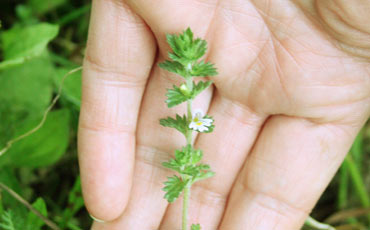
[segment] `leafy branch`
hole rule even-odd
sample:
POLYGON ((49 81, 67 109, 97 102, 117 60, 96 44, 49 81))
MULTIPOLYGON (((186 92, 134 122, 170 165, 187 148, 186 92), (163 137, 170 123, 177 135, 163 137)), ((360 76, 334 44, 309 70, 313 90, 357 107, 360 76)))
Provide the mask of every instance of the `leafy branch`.
MULTIPOLYGON (((196 84, 192 77, 204 77, 217 75, 217 71, 213 64, 200 59, 205 55, 207 48, 207 42, 199 38, 194 39, 192 31, 188 28, 181 34, 167 34, 167 41, 172 50, 168 55, 171 60, 167 60, 159 64, 160 67, 168 71, 176 74, 184 78, 186 81, 179 86, 173 85, 173 89, 168 89, 166 94, 167 98, 166 102, 168 107, 171 108, 185 102, 187 103, 187 114, 181 115, 176 114, 175 118, 168 117, 159 121, 162 126, 174 128, 184 135, 187 143, 181 150, 176 150, 174 158, 162 164, 163 166, 180 174, 168 178, 163 189, 166 192, 164 197, 168 202, 172 203, 183 193, 183 203, 182 230, 188 229, 187 220, 190 189, 193 183, 210 177, 214 175, 209 165, 200 162, 203 156, 203 152, 193 148, 192 141, 192 135, 193 131, 209 133, 214 130, 213 118, 198 111, 193 114, 192 102, 197 96, 211 85, 213 81, 200 81, 196 84)), ((193 224, 190 230, 201 230, 200 224, 193 224)))

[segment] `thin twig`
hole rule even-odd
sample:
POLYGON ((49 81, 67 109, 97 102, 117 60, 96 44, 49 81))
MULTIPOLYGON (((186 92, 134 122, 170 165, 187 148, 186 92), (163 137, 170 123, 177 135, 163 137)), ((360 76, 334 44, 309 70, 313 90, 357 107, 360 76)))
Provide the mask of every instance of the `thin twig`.
POLYGON ((370 208, 360 208, 358 209, 344 210, 336 213, 328 217, 325 221, 326 222, 330 224, 332 224, 340 222, 345 220, 349 218, 360 217, 360 216, 369 215, 370 213, 370 208))
POLYGON ((67 77, 72 74, 82 69, 82 67, 80 66, 70 71, 63 76, 57 95, 54 98, 49 106, 45 111, 43 115, 42 119, 39 124, 32 129, 21 135, 7 142, 5 147, 4 148, 0 150, 0 156, 2 155, 9 150, 10 147, 16 142, 34 133, 42 127, 46 120, 48 114, 54 106, 60 97, 61 95, 63 85, 66 78, 67 77))
POLYGON ((311 217, 310 216, 306 219, 305 224, 305 225, 316 228, 316 229, 325 230, 335 230, 335 228, 327 224, 321 223, 317 221, 311 217))
POLYGON ((28 202, 24 199, 18 194, 13 190, 4 184, 0 182, 0 190, 2 189, 9 193, 10 195, 25 206, 32 212, 36 215, 48 226, 53 230, 61 230, 56 224, 47 218, 37 210, 28 202))

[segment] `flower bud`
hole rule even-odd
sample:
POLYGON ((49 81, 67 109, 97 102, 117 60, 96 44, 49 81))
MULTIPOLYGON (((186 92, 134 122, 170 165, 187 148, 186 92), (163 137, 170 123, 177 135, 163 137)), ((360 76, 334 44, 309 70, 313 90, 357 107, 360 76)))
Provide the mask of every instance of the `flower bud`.
POLYGON ((192 93, 191 92, 185 83, 183 83, 182 85, 181 83, 180 90, 184 95, 188 96, 192 93))

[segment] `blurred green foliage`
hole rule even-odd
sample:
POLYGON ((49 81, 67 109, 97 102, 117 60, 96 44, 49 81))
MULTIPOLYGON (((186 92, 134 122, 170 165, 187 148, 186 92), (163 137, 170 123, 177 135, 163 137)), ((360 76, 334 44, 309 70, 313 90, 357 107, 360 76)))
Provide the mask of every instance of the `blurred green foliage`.
MULTIPOLYGON (((0 37, 0 149, 7 147, 7 142, 28 132, 38 125, 41 121, 45 112, 61 86, 63 76, 72 69, 81 65, 86 41, 91 3, 86 0, 1 0, 0 5, 0 18, 1 22, 0 37)), ((91 222, 84 207, 78 170, 76 150, 76 137, 81 94, 81 72, 76 72, 65 79, 61 97, 47 117, 41 128, 24 138, 14 143, 5 153, 0 156, 0 183, 9 187, 32 204, 34 208, 54 222, 62 229, 89 229, 91 222)), ((3 189, 0 194, 0 229, 33 230, 50 229, 44 222, 3 189)))
MULTIPOLYGON (((63 77, 68 71, 81 65, 86 42, 91 4, 89 0, 1 0, 0 5, 0 148, 6 147, 8 141, 21 135, 35 127, 42 119, 44 113, 61 85, 63 77)), ((39 130, 16 143, 0 157, 0 182, 6 185, 30 202, 38 210, 63 229, 89 229, 91 222, 84 207, 78 170, 76 147, 76 137, 81 95, 81 72, 76 72, 65 79, 61 97, 57 104, 49 114, 44 124, 39 130)), ((320 200, 312 215, 319 220, 324 220, 329 216, 340 215, 343 210, 353 209, 358 210, 369 207, 370 175, 370 126, 366 125, 353 146, 348 157, 320 200)), ((32 230, 49 229, 42 221, 6 192, 0 190, 0 229, 32 230)), ((362 212, 362 215, 343 215, 331 223, 339 229, 352 229, 369 230, 370 213, 362 212)))

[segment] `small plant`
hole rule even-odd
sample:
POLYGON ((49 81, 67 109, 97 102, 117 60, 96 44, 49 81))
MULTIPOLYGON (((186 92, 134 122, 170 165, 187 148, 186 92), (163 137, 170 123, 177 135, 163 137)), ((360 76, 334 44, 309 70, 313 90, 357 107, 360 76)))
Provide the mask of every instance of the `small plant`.
MULTIPOLYGON (((200 110, 193 110, 192 106, 192 102, 198 95, 212 84, 212 81, 200 81, 197 83, 192 79, 195 77, 215 76, 217 72, 213 64, 198 60, 203 57, 207 49, 207 42, 199 38, 194 39, 192 30, 189 28, 179 35, 167 34, 167 41, 173 51, 168 54, 171 61, 167 60, 159 65, 163 69, 181 76, 185 81, 179 86, 174 85, 172 89, 168 89, 166 102, 169 108, 173 107, 185 102, 187 103, 187 114, 182 115, 176 114, 175 118, 170 117, 160 120, 161 125, 167 127, 175 128, 185 136, 186 141, 186 145, 180 149, 175 151, 175 158, 163 163, 164 167, 171 169, 179 173, 179 176, 175 175, 171 177, 164 183, 165 187, 163 189, 166 193, 164 197, 168 202, 173 203, 183 192, 182 230, 186 230, 188 227, 187 218, 188 220, 188 206, 191 186, 196 182, 213 176, 215 173, 211 170, 209 165, 201 163, 203 155, 202 150, 193 148, 193 132, 206 133, 212 132, 214 128, 213 122, 213 118, 205 114, 200 110)), ((200 224, 193 224, 190 230, 201 230, 200 224)))

